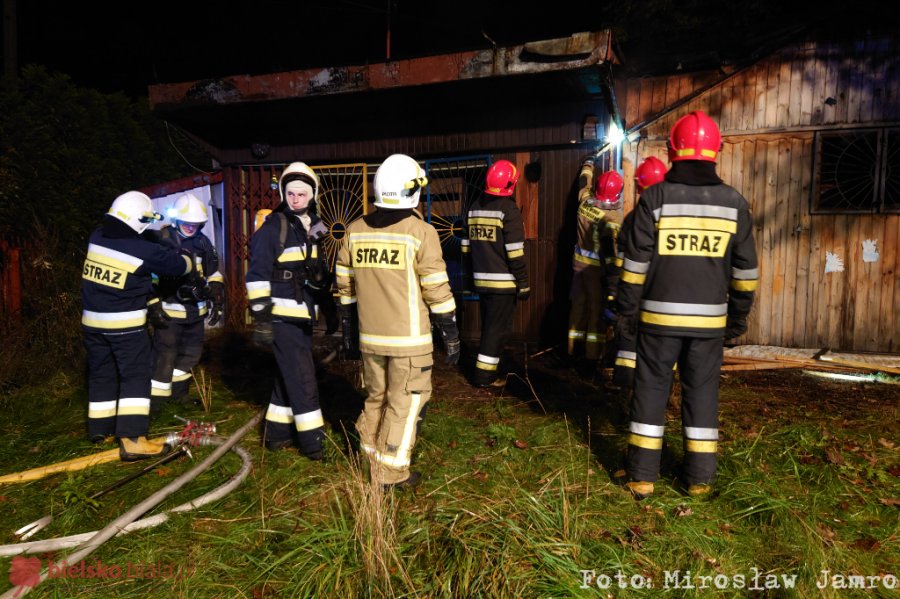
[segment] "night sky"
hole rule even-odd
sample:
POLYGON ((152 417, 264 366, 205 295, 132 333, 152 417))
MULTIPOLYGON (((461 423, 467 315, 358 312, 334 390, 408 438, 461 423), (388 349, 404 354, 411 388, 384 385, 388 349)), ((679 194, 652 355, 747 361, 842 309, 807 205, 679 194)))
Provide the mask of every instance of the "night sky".
POLYGON ((531 2, 368 0, 289 0, 223 1, 169 0, 105 3, 65 2, 46 0, 17 0, 18 64, 38 63, 72 76, 77 84, 109 92, 123 91, 134 97, 146 95, 147 85, 243 74, 257 74, 307 68, 384 62, 387 57, 389 22, 391 58, 397 59, 518 43, 613 27, 626 68, 644 75, 673 68, 678 63, 689 69, 710 67, 755 50, 769 40, 804 24, 837 30, 896 27, 897 20, 876 0, 801 2, 758 0, 731 2, 704 0, 667 0, 574 2, 570 0, 531 2))

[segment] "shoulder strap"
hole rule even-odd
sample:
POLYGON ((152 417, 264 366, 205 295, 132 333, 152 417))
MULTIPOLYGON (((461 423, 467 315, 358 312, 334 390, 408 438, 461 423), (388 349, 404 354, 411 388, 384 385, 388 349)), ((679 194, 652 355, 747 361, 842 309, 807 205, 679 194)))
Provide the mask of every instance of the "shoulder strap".
POLYGON ((286 243, 287 231, 289 223, 288 224, 287 216, 282 212, 277 212, 280 221, 279 244, 279 248, 276 257, 281 255, 285 249, 286 243))

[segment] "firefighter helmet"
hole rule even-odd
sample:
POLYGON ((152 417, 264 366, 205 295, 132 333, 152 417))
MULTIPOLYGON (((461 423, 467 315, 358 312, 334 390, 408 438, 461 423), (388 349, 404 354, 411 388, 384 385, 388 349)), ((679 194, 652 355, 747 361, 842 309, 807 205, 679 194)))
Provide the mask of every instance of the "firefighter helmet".
POLYGON ((721 135, 715 122, 706 114, 702 111, 694 111, 679 119, 672 128, 669 141, 670 158, 672 162, 687 160, 695 160, 715 162, 722 145, 721 135))
POLYGON ((380 208, 391 209, 410 209, 418 206, 421 189, 428 184, 428 180, 420 166, 412 157, 402 154, 393 154, 384 160, 377 170, 374 178, 375 198, 374 204, 380 208))
POLYGON ((519 177, 519 173, 514 164, 507 160, 499 160, 491 165, 487 172, 484 191, 489 194, 497 196, 512 196, 515 186, 519 177))
POLYGON ((605 172, 597 179, 594 191, 595 198, 599 203, 600 207, 606 209, 618 209, 621 205, 621 196, 624 185, 624 181, 621 175, 615 171, 611 170, 605 172))
POLYGON ((136 191, 129 191, 117 197, 113 202, 108 212, 112 216, 121 221, 140 234, 153 222, 161 220, 162 216, 154 210, 152 201, 146 194, 136 191))
POLYGON ((176 230, 184 237, 190 238, 196 235, 203 227, 208 220, 208 216, 207 209, 203 202, 193 194, 187 193, 177 198, 173 207, 172 214, 172 219, 176 226, 176 230))
POLYGON ((279 184, 279 192, 282 203, 286 203, 286 185, 292 181, 302 181, 311 186, 313 191, 312 198, 313 202, 317 198, 319 191, 319 180, 317 175, 309 166, 302 162, 294 162, 287 166, 280 177, 279 184))
POLYGON ((256 212, 254 223, 254 232, 258 230, 263 224, 268 216, 272 213, 272 209, 261 209, 256 212))
POLYGON ((635 172, 635 181, 639 193, 645 189, 663 180, 667 169, 664 163, 659 159, 653 156, 650 156, 640 163, 635 172))

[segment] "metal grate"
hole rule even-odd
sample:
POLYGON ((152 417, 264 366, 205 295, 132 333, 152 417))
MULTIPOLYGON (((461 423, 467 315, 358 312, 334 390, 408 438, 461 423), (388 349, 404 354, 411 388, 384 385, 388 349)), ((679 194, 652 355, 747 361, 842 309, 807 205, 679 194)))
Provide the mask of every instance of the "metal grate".
POLYGON ((366 164, 354 164, 321 166, 313 167, 319 178, 321 188, 318 198, 318 213, 327 227, 329 232, 322 245, 329 259, 329 267, 333 270, 339 246, 346 233, 347 226, 354 220, 368 212, 368 169, 366 164))
POLYGON ((436 228, 442 244, 444 257, 453 291, 460 294, 463 289, 463 270, 460 246, 461 239, 465 236, 464 219, 469 205, 478 198, 482 191, 487 168, 491 163, 491 156, 484 155, 457 158, 439 159, 426 161, 425 168, 429 182, 426 203, 426 220, 436 228))

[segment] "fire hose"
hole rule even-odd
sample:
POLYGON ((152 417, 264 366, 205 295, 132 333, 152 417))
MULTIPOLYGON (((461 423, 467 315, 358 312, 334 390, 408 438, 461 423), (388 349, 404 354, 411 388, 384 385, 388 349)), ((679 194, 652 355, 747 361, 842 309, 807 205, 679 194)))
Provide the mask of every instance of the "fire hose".
POLYGON ((42 571, 38 582, 32 586, 22 585, 14 587, 2 595, 0 599, 9 599, 27 594, 41 582, 47 579, 50 569, 64 567, 68 563, 76 563, 84 559, 112 537, 132 531, 159 525, 168 520, 170 514, 186 512, 226 496, 246 478, 252 465, 251 457, 247 450, 237 445, 238 441, 259 423, 265 412, 261 411, 227 438, 205 437, 199 443, 218 446, 207 458, 113 521, 101 530, 48 540, 0 546, 0 556, 52 551, 64 548, 78 547, 77 551, 42 571), (191 501, 156 515, 141 519, 140 517, 203 473, 230 450, 238 454, 242 460, 241 468, 223 485, 191 501))

